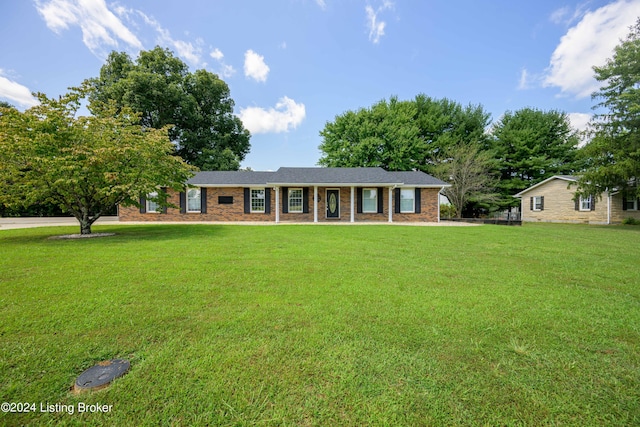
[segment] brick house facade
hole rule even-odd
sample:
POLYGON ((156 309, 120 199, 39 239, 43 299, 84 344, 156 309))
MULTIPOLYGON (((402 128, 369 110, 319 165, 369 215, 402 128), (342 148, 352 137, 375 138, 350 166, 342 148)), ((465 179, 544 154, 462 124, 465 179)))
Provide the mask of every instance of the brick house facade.
POLYGON ((159 209, 152 200, 154 194, 141 198, 139 207, 119 207, 120 221, 152 221, 277 222, 439 222, 439 194, 448 184, 422 172, 387 172, 380 168, 281 168, 275 172, 232 171, 200 172, 187 182, 188 186, 183 192, 168 191, 169 197, 168 201, 178 208, 159 209))

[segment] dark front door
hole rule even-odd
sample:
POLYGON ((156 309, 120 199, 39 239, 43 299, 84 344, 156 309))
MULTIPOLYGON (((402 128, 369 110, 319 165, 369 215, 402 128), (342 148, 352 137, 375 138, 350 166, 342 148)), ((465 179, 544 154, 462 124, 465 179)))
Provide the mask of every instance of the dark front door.
POLYGON ((340 190, 327 190, 326 197, 326 203, 327 209, 326 218, 339 218, 339 210, 340 190))

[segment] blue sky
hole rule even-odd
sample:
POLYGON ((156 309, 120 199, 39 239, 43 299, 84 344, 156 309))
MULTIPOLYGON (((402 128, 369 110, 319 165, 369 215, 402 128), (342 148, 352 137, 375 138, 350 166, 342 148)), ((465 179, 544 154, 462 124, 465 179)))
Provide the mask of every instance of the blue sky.
POLYGON ((326 122, 348 110, 356 110, 392 96, 408 100, 421 93, 436 98, 448 98, 463 104, 481 104, 496 122, 505 111, 527 107, 568 112, 576 128, 583 128, 592 113, 591 93, 598 88, 591 66, 603 64, 640 14, 640 0, 595 1, 521 0, 432 0, 253 0, 3 0, 0 5, 0 98, 24 110, 36 102, 30 92, 41 92, 57 97, 86 78, 96 77, 110 50, 127 51, 134 59, 141 49, 147 50, 159 45, 170 49, 194 70, 203 68, 217 74, 228 83, 237 114, 252 132, 251 151, 241 166, 261 170, 274 170, 281 166, 315 166, 319 158, 320 133, 326 122))

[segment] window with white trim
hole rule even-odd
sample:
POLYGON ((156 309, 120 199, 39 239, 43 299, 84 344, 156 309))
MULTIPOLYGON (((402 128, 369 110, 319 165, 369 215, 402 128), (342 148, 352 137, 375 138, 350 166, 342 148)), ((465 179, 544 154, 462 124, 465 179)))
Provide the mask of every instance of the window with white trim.
POLYGON ((582 211, 590 211, 592 206, 592 196, 587 196, 589 197, 584 198, 580 195, 579 202, 579 210, 582 211))
POLYGON ((534 212, 535 211, 542 211, 543 209, 543 196, 533 196, 533 204, 532 204, 534 212))
POLYGON ((411 188, 407 189, 402 188, 400 192, 400 213, 411 213, 415 212, 415 189, 411 188))
POLYGON ((251 204, 250 202, 251 209, 251 213, 265 213, 265 188, 259 189, 250 189, 250 196, 251 204))
POLYGON ((199 188, 198 189, 192 188, 193 189, 188 189, 187 194, 187 212, 192 213, 197 212, 201 212, 201 192, 199 188))
POLYGON ((364 188, 362 194, 362 205, 364 213, 378 213, 378 204, 377 200, 378 196, 376 188, 364 188))
POLYGON ((303 192, 302 188, 293 188, 288 190, 288 213, 303 213, 303 192))
POLYGON ((157 192, 153 192, 146 195, 146 212, 149 213, 158 213, 159 205, 156 200, 149 200, 152 199, 156 199, 158 195, 158 193, 157 192))

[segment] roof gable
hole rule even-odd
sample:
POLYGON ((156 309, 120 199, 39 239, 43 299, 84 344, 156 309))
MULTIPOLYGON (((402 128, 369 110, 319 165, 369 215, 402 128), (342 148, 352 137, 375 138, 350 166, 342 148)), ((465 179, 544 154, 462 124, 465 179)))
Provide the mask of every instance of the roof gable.
POLYGON ((579 177, 568 175, 555 175, 548 178, 514 195, 513 197, 522 197, 526 193, 551 181, 556 179, 563 180, 569 182, 577 182, 579 177))

